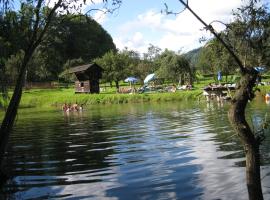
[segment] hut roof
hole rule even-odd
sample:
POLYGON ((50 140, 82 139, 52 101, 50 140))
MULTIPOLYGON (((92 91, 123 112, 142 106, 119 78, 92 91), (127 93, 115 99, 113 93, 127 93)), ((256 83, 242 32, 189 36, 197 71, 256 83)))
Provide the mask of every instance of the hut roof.
MULTIPOLYGON (((92 67, 96 65, 99 66, 95 63, 90 63, 92 64, 88 64, 74 67, 68 70, 68 73, 72 73, 81 72, 85 71, 92 67)), ((103 70, 101 67, 100 68, 103 70)))

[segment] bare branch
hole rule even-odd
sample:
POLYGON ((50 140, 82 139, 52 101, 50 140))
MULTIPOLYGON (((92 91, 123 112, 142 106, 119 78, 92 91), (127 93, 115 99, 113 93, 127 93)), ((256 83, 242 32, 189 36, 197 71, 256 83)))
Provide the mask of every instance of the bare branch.
POLYGON ((35 12, 35 16, 36 18, 35 23, 33 29, 33 33, 32 37, 30 41, 35 41, 37 34, 38 27, 40 22, 40 11, 42 3, 42 0, 38 0, 37 7, 36 5, 35 12))
MULTIPOLYGON (((178 15, 185 11, 187 9, 185 8, 182 10, 178 12, 169 11, 168 6, 166 3, 164 3, 165 9, 164 11, 166 15, 178 15)), ((163 13, 163 10, 161 10, 161 13, 163 13)))
POLYGON ((225 23, 219 20, 214 20, 208 24, 211 25, 214 23, 219 23, 223 25, 227 28, 229 27, 228 24, 225 23))
POLYGON ((0 0, 0 14, 7 12, 6 11, 12 7, 13 7, 13 4, 14 0, 0 0))
MULTIPOLYGON (((84 15, 89 15, 91 12, 96 11, 102 12, 104 15, 109 13, 111 14, 115 12, 115 11, 119 9, 122 3, 122 1, 120 0, 113 0, 112 3, 112 8, 109 8, 107 0, 103 0, 103 2, 106 4, 102 7, 104 8, 93 8, 88 10, 84 15)), ((94 3, 93 0, 90 1, 94 3)))
POLYGON ((34 50, 38 45, 39 45, 43 38, 43 37, 47 31, 47 30, 51 23, 51 21, 53 17, 53 16, 58 8, 59 8, 62 3, 62 0, 59 0, 54 6, 51 10, 46 20, 45 26, 44 27, 42 31, 37 39, 33 45, 34 50))

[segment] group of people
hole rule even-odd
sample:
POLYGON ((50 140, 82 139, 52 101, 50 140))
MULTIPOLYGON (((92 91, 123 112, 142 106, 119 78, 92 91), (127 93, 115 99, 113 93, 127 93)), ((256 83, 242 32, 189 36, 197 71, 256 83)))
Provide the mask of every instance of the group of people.
POLYGON ((64 103, 63 107, 62 105, 62 109, 64 112, 77 111, 82 111, 83 109, 82 105, 78 105, 77 102, 73 104, 70 104, 64 103))

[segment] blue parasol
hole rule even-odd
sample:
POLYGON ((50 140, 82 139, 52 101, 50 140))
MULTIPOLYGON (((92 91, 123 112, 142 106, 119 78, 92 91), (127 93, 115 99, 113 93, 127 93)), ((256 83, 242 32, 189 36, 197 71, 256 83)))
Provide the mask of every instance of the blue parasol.
POLYGON ((138 81, 138 79, 134 77, 129 77, 124 80, 126 82, 134 83, 138 81))

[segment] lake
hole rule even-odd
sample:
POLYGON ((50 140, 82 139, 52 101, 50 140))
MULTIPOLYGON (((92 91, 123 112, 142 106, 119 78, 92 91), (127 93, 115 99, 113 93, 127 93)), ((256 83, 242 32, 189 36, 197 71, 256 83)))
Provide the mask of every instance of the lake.
MULTIPOLYGON (((243 149, 239 140, 232 130, 227 118, 228 103, 223 104, 199 102, 170 102, 158 104, 143 104, 101 105, 89 108, 80 113, 64 113, 58 110, 43 111, 35 109, 22 109, 17 119, 15 128, 10 139, 6 161, 6 168, 13 176, 2 189, 3 199, 76 199, 145 200, 176 199, 191 200, 195 199, 210 200, 244 200, 248 199, 245 178, 245 166, 243 149)), ((263 143, 262 150, 262 182, 265 199, 270 199, 270 134, 268 129, 266 133, 267 138, 263 143)), ((255 128, 264 120, 265 114, 269 112, 270 106, 261 101, 255 101, 247 108, 247 119, 252 122, 255 128)))

